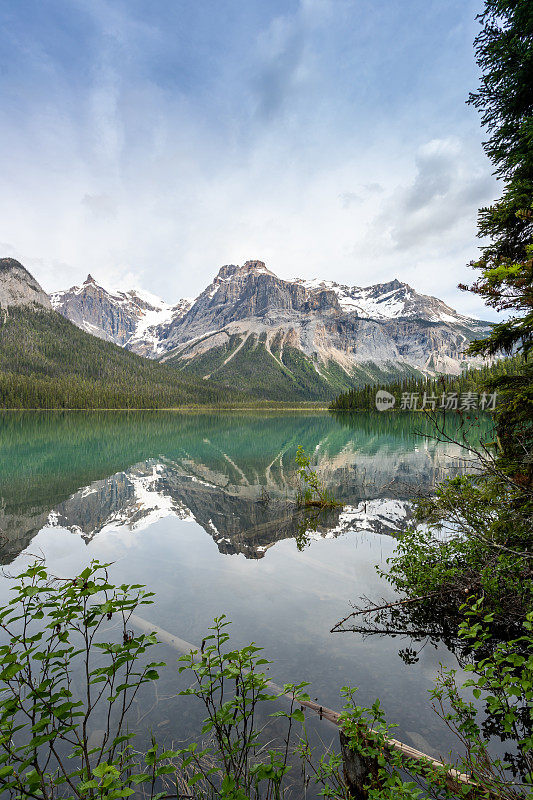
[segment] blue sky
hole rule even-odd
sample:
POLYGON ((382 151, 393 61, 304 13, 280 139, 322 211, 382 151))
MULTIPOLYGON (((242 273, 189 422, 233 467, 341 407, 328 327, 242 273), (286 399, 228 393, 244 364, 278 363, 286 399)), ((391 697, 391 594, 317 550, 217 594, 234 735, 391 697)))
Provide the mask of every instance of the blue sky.
POLYGON ((483 138, 477 113, 464 102, 478 80, 472 47, 481 3, 468 0, 216 0, 4 0, 0 7, 0 135, 2 162, 0 173, 0 254, 18 257, 49 291, 77 284, 88 274, 124 289, 137 284, 171 301, 200 292, 222 264, 260 258, 281 277, 320 277, 362 286, 398 277, 424 292, 438 295, 463 311, 489 317, 477 300, 456 290, 456 284, 472 276, 466 265, 477 254, 476 209, 500 194, 481 146, 483 138))

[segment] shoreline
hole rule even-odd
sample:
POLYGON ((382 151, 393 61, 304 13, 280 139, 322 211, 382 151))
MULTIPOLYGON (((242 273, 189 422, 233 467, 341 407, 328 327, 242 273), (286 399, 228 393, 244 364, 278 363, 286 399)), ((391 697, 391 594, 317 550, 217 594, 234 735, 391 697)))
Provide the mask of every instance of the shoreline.
POLYGON ((308 412, 312 411, 321 412, 330 410, 327 406, 300 405, 276 406, 217 406, 205 405, 203 406, 188 406, 153 408, 96 408, 92 407, 82 408, 0 408, 0 413, 13 412, 17 413, 26 412, 38 413, 59 412, 131 412, 135 413, 144 412, 171 412, 175 413, 186 412, 211 412, 215 411, 226 412, 238 412, 242 411, 253 412, 261 411, 272 412, 288 411, 293 412, 308 412))

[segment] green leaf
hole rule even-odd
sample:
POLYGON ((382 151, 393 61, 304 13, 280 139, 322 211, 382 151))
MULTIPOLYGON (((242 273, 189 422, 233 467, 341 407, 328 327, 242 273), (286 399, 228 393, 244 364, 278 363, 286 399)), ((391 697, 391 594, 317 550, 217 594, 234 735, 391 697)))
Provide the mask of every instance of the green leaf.
POLYGON ((92 780, 82 783, 78 786, 79 790, 83 791, 87 789, 98 788, 99 784, 97 780, 92 779, 92 780))
POLYGON ((18 672, 22 670, 22 666, 14 662, 4 669, 0 674, 0 680, 4 681, 8 681, 14 677, 18 672))
POLYGON ((14 772, 14 768, 11 764, 7 766, 3 767, 0 768, 0 778, 4 778, 10 775, 14 772))
POLYGON ((176 773, 177 770, 175 766, 169 765, 165 765, 156 769, 156 776, 158 776, 166 774, 171 774, 176 773))
POLYGON ((146 773, 142 773, 131 776, 130 781, 135 784, 140 784, 144 782, 150 781, 152 780, 152 776, 150 774, 146 773))
POLYGON ((106 763, 102 763, 93 768, 93 774, 97 777, 101 778, 110 772, 114 772, 118 777, 118 770, 113 766, 106 763))

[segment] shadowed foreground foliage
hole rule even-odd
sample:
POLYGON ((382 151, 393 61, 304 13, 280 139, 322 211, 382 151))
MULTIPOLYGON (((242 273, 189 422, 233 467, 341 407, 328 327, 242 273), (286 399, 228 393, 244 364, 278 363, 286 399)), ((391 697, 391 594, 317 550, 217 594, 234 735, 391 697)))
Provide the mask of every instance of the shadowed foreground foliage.
MULTIPOLYGON (((16 577, 12 601, 0 609, 0 629, 5 643, 0 646, 0 787, 7 798, 114 800, 127 797, 244 800, 280 800, 288 788, 303 794, 311 781, 325 798, 353 798, 353 788, 343 775, 341 758, 333 752, 313 752, 307 736, 302 704, 309 700, 304 683, 273 686, 264 670, 270 663, 253 643, 241 649, 232 648, 225 617, 216 618, 200 648, 180 658, 180 670, 189 672, 193 683, 180 694, 198 698, 207 714, 201 733, 203 743, 193 742, 175 750, 162 751, 154 737, 145 754, 135 749, 135 735, 127 730, 128 712, 142 685, 158 679, 163 662, 147 661, 144 654, 157 643, 155 635, 134 634, 136 608, 151 602, 152 595, 139 585, 112 585, 105 565, 95 562, 71 579, 56 579, 38 562, 16 577), (264 716, 285 720, 285 733, 273 740, 264 726, 264 716), (101 741, 91 744, 90 734, 97 720, 103 727, 101 741), (289 776, 296 756, 302 770, 300 791, 296 775, 289 776)), ((518 796, 504 764, 490 758, 475 708, 460 694, 453 670, 439 675, 432 697, 438 713, 459 738, 466 756, 456 765, 471 776, 474 785, 456 786, 451 765, 437 765, 428 758, 417 762, 407 761, 387 744, 391 733, 378 700, 369 709, 355 705, 355 689, 343 688, 345 704, 341 722, 345 756, 348 751, 365 763, 364 792, 372 800, 395 797, 417 800, 433 796, 448 798, 467 795, 473 800, 494 796, 516 800, 518 796)), ((491 714, 496 715, 523 758, 525 779, 530 781, 532 736, 523 723, 523 711, 533 698, 532 615, 528 616, 521 639, 500 646, 470 670, 472 676, 467 683, 476 698, 483 697, 491 714)), ((492 619, 477 603, 467 612, 460 632, 474 650, 485 642, 492 619)))

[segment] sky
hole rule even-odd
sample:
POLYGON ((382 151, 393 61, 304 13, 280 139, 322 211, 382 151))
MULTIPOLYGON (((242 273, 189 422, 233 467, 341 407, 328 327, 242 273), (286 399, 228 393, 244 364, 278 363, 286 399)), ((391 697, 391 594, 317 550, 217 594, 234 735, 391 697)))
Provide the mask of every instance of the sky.
POLYGON ((222 265, 260 258, 279 277, 322 278, 361 287, 398 278, 421 292, 438 296, 462 312, 490 319, 495 317, 476 297, 455 288, 475 277, 467 264, 478 255, 476 211, 502 193, 482 148, 483 135, 478 113, 464 102, 479 80, 473 49, 481 0, 123 0, 3 0, 0 6, 0 255, 18 258, 49 292, 81 283, 89 272, 98 280, 121 288, 142 287, 172 302, 201 293, 222 265))

